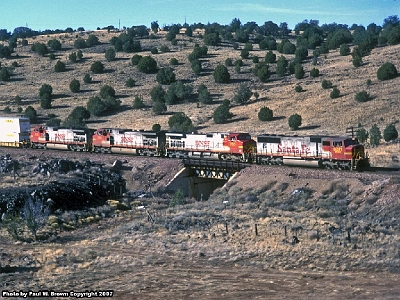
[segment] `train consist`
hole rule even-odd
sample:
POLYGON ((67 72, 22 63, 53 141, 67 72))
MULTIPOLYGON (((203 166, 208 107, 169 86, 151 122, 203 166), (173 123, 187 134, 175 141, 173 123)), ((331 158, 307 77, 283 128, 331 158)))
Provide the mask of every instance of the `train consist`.
POLYGON ((364 150, 364 146, 358 143, 357 139, 349 137, 331 136, 291 136, 268 134, 260 135, 254 140, 249 133, 192 133, 140 131, 113 128, 85 129, 60 128, 41 126, 35 126, 30 130, 29 119, 23 118, 0 118, 0 123, 3 129, 0 138, 0 145, 6 146, 59 149, 100 153, 123 153, 136 155, 181 158, 193 157, 226 160, 231 160, 261 164, 298 165, 313 166, 323 168, 331 168, 355 170, 369 168, 369 160, 364 150))

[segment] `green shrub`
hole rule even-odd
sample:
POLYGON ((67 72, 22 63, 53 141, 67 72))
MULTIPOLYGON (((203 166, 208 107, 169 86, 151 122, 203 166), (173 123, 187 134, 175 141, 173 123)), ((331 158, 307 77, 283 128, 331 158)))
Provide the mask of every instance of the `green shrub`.
POLYGON ((158 70, 156 78, 157 82, 161 84, 166 84, 168 85, 176 81, 176 76, 172 68, 168 67, 164 68, 162 68, 158 70))
POLYGON ((153 105, 152 111, 153 109, 154 114, 159 115, 167 111, 167 108, 164 102, 158 101, 156 101, 153 105))
POLYGON ((101 61, 96 61, 91 64, 91 71, 96 74, 102 74, 104 71, 104 67, 103 63, 99 62, 101 61))
POLYGON ((157 70, 157 62, 150 56, 145 56, 140 59, 137 65, 138 70, 141 72, 148 74, 155 73, 157 70))
POLYGON ((155 124, 153 124, 152 127, 152 131, 158 132, 161 131, 161 125, 157 123, 155 124))
POLYGON ((382 81, 385 80, 389 80, 397 77, 398 73, 396 68, 392 63, 388 62, 386 63, 385 63, 378 69, 377 74, 377 78, 382 81))
POLYGON ((363 63, 362 60, 361 56, 357 56, 359 55, 355 56, 354 56, 352 60, 353 66, 356 67, 360 67, 362 64, 363 63))
POLYGON ((87 109, 90 113, 91 115, 98 116, 102 115, 106 109, 106 106, 100 98, 96 96, 94 96, 90 98, 87 104, 87 109))
POLYGON ((350 54, 350 47, 346 44, 341 44, 340 47, 340 55, 342 56, 346 56, 350 54))
POLYGON ((57 51, 57 50, 61 50, 62 47, 61 42, 56 39, 52 39, 47 42, 47 44, 52 50, 57 51))
POLYGON ((231 58, 227 58, 225 61, 225 66, 229 67, 232 66, 233 66, 233 62, 231 58))
POLYGON ((144 103, 142 98, 138 96, 135 96, 134 100, 133 101, 133 108, 135 109, 139 109, 145 107, 144 103))
POLYGON ((40 96, 40 106, 44 109, 49 109, 53 106, 51 104, 52 100, 52 96, 49 94, 44 94, 40 96))
POLYGON ((295 91, 299 93, 303 91, 303 87, 302 89, 301 85, 297 84, 295 87, 295 91))
POLYGON ((224 99, 224 103, 216 108, 214 111, 213 115, 213 119, 216 124, 220 124, 227 123, 228 119, 229 119, 233 116, 232 115, 229 110, 229 100, 225 101, 224 99))
POLYGON ((376 124, 374 124, 371 128, 369 132, 369 137, 371 146, 378 146, 380 142, 380 140, 382 136, 380 130, 376 124))
POLYGON ((239 104, 244 104, 249 101, 252 95, 253 94, 248 86, 244 84, 241 84, 235 92, 234 97, 234 101, 239 104))
POLYGON ((39 91, 39 95, 40 97, 45 94, 52 95, 53 90, 51 85, 47 84, 43 84, 40 89, 39 91))
POLYGON ((132 66, 133 64, 134 66, 137 65, 142 57, 141 55, 137 54, 135 54, 131 59, 132 66))
POLYGON ((213 76, 216 83, 229 83, 230 79, 230 75, 226 66, 219 64, 215 69, 213 73, 213 76))
POLYGON ((9 80, 11 76, 10 73, 7 68, 3 67, 1 68, 0 69, 0 80, 3 81, 7 81, 9 80))
POLYGON ((84 83, 88 84, 92 83, 92 79, 90 75, 91 74, 85 74, 84 78, 83 79, 84 83))
POLYGON ((360 91, 362 92, 358 92, 355 96, 355 100, 358 102, 366 102, 370 100, 370 95, 365 91, 360 91))
POLYGON ((334 87, 330 94, 330 98, 333 99, 338 98, 340 96, 340 92, 338 88, 334 87))
POLYGON ((80 84, 79 80, 75 79, 74 79, 70 82, 69 87, 71 91, 71 92, 75 93, 79 93, 80 91, 80 84))
POLYGON ((302 122, 302 118, 298 113, 291 115, 288 120, 289 127, 293 130, 296 130, 301 126, 302 122))
POLYGON ((165 97, 166 93, 163 89, 161 85, 157 85, 151 89, 150 94, 151 98, 154 103, 156 102, 160 102, 165 103, 165 97))
POLYGON ((198 98, 199 102, 203 103, 204 104, 208 104, 212 103, 212 98, 210 93, 207 88, 204 84, 203 84, 199 86, 197 91, 198 93, 198 98))
POLYGON ((175 58, 171 58, 169 62, 170 65, 178 65, 179 63, 177 59, 175 58))
POLYGON ((262 107, 258 113, 258 119, 261 121, 269 121, 273 120, 273 111, 267 107, 262 107))
POLYGON ((57 61, 57 62, 54 68, 55 72, 62 72, 66 71, 66 67, 65 63, 61 62, 62 61, 57 61))
POLYGON ((333 87, 333 85, 331 81, 324 79, 321 84, 323 89, 329 89, 333 87))
POLYGON ((387 142, 394 140, 398 138, 398 132, 393 124, 389 124, 384 130, 383 135, 384 140, 387 142))
POLYGON ((265 62, 268 63, 275 63, 276 61, 276 54, 274 54, 271 50, 267 52, 265 56, 265 62))
POLYGON ((110 62, 110 61, 114 61, 116 58, 116 53, 114 49, 112 48, 108 48, 105 53, 105 56, 106 60, 110 62))
POLYGON ((29 106, 25 109, 24 116, 30 119, 31 121, 35 121, 37 117, 37 113, 35 109, 31 106, 29 106))
POLYGON ((320 72, 319 73, 319 69, 315 68, 313 68, 310 72, 310 76, 314 78, 318 77, 320 72))
POLYGON ((178 112, 173 115, 169 118, 168 123, 169 126, 172 131, 185 132, 189 132, 193 131, 194 127, 192 123, 191 119, 182 112, 178 112))
POLYGON ((298 79, 302 79, 304 77, 305 73, 305 72, 302 65, 298 63, 298 64, 295 65, 295 78, 298 79))
POLYGON ((151 48, 151 52, 154 56, 154 54, 158 54, 158 50, 157 47, 153 47, 151 48))
POLYGON ((133 78, 129 77, 131 78, 128 78, 125 84, 126 87, 130 87, 131 88, 135 86, 136 82, 133 78))
POLYGON ((109 85, 105 85, 101 87, 100 93, 100 97, 103 99, 107 99, 109 97, 115 97, 115 93, 116 95, 114 88, 109 85))

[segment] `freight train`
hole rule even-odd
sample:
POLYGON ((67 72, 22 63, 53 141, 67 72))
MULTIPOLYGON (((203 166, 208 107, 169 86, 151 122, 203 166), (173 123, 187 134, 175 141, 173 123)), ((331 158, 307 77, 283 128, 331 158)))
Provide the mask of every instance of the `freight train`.
POLYGON ((249 133, 218 132, 210 133, 187 133, 160 131, 160 132, 112 128, 84 129, 58 128, 38 125, 30 129, 29 119, 23 118, 2 118, 0 121, 2 128, 0 136, 0 145, 4 146, 58 149, 99 153, 122 153, 145 156, 153 156, 175 158, 195 157, 209 159, 229 160, 262 164, 315 166, 321 168, 330 168, 354 170, 365 169, 369 167, 369 159, 362 145, 354 138, 343 136, 328 136, 322 135, 300 136, 292 136, 269 134, 258 135, 254 141, 249 133))

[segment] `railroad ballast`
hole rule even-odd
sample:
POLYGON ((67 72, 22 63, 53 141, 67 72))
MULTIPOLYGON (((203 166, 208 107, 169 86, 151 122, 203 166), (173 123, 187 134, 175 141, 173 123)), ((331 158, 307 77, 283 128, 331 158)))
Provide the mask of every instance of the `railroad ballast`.
POLYGON ((255 141, 248 132, 239 132, 187 133, 160 131, 158 132, 126 129, 110 128, 88 129, 52 127, 38 125, 30 129, 29 118, 0 118, 0 122, 5 129, 0 136, 0 144, 4 146, 42 148, 101 153, 124 153, 136 155, 176 158, 194 157, 238 161, 261 164, 298 165, 313 166, 323 168, 331 168, 356 170, 369 168, 369 159, 365 152, 363 145, 359 144, 357 139, 346 136, 329 136, 321 135, 299 136, 292 136, 269 134, 258 135, 255 141))

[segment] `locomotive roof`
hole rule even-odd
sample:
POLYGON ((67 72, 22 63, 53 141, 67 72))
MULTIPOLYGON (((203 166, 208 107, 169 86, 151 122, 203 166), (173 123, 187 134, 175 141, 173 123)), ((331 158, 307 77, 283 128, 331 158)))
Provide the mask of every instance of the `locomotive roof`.
POLYGON ((320 135, 307 135, 303 136, 295 135, 274 134, 261 134, 256 137, 296 137, 303 138, 307 137, 312 138, 321 138, 340 139, 348 139, 353 137, 347 136, 338 136, 320 135))

